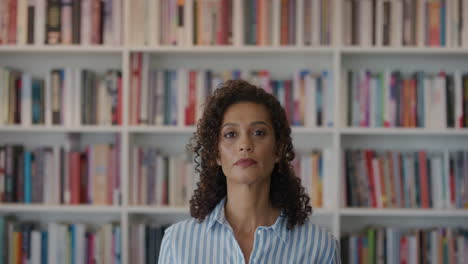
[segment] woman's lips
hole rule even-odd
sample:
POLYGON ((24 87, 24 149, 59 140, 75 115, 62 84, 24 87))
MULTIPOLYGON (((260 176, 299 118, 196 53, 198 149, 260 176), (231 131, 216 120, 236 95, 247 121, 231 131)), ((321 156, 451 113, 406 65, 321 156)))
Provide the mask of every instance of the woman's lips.
POLYGON ((241 159, 234 164, 242 167, 245 168, 246 168, 251 166, 257 163, 255 160, 251 159, 241 159))

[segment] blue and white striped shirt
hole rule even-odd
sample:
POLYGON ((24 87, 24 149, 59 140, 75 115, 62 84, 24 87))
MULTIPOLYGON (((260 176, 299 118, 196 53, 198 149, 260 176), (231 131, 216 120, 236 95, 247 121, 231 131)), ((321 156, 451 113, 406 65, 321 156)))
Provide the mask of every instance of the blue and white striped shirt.
MULTIPOLYGON (((202 223, 198 223, 194 218, 177 223, 166 229, 161 248, 159 263, 191 263, 195 264, 216 263, 232 263, 238 264, 245 263, 243 254, 225 217, 224 210, 225 199, 223 199, 206 218, 202 223)), ((279 263, 315 263, 334 264, 341 263, 338 243, 329 232, 308 221, 300 226, 296 226, 291 230, 287 230, 287 217, 279 216, 275 224, 267 227, 263 226, 257 228, 254 238, 254 242, 250 258, 249 264, 266 263, 270 264, 279 263)))

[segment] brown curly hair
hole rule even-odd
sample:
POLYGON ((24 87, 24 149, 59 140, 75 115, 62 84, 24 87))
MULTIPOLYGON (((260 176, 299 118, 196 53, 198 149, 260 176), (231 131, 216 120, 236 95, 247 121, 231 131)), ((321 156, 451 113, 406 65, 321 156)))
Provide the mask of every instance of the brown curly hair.
POLYGON ((304 190, 300 178, 296 177, 291 162, 295 156, 291 136, 291 129, 288 122, 285 111, 276 98, 262 89, 242 80, 230 80, 218 86, 213 95, 207 98, 202 118, 198 121, 197 129, 188 145, 189 149, 195 153, 195 170, 201 176, 190 202, 190 210, 191 216, 202 222, 205 218, 226 195, 227 191, 226 179, 221 167, 215 162, 219 155, 218 146, 219 134, 225 112, 230 105, 242 102, 251 102, 260 104, 265 106, 271 115, 271 122, 275 131, 276 151, 280 161, 275 164, 271 177, 271 181, 269 197, 273 207, 280 209, 287 218, 287 228, 291 230, 294 226, 303 224, 312 212, 312 208, 309 203, 310 199, 304 190))

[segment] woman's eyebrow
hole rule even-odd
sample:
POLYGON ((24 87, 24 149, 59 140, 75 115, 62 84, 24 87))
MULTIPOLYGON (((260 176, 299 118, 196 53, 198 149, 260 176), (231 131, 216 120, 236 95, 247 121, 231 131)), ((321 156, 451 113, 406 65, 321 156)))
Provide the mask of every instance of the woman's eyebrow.
MULTIPOLYGON (((269 124, 264 121, 254 121, 250 123, 251 126, 260 124, 264 125, 268 127, 272 127, 269 124)), ((221 127, 223 128, 227 126, 237 126, 238 128, 239 124, 235 123, 226 123, 221 127)))

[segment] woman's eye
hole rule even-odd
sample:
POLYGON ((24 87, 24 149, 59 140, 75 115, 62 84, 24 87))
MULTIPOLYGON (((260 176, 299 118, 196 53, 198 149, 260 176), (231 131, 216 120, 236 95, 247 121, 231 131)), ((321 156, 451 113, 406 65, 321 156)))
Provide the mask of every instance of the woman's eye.
POLYGON ((254 131, 254 134, 257 136, 261 136, 265 135, 265 132, 261 130, 258 130, 254 131))
POLYGON ((230 138, 234 136, 236 134, 233 132, 228 132, 224 134, 225 139, 226 138, 230 138))

